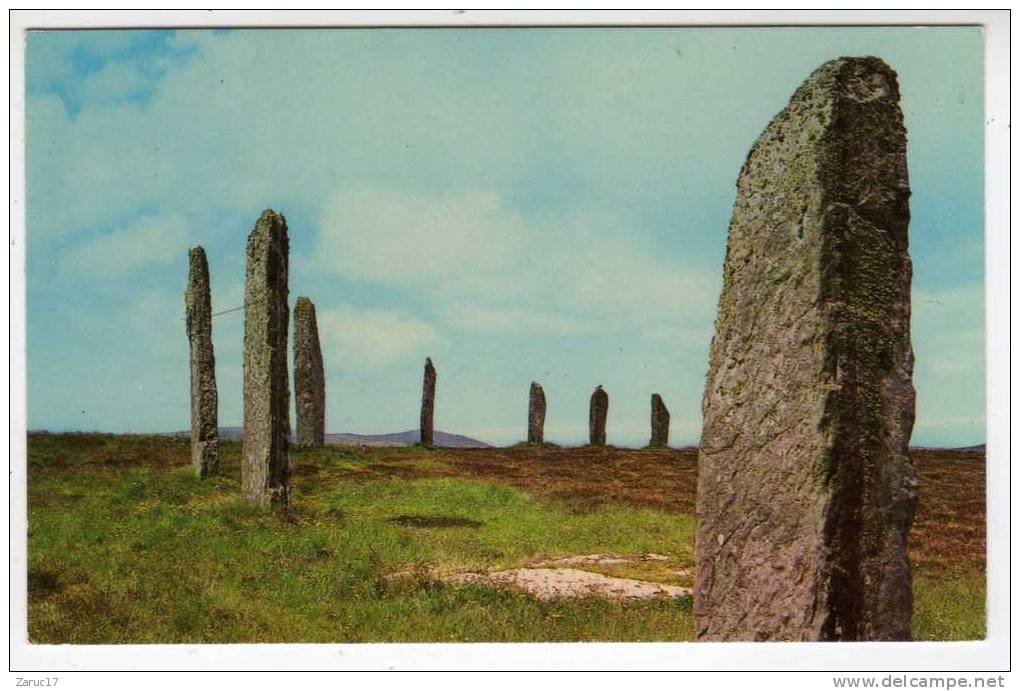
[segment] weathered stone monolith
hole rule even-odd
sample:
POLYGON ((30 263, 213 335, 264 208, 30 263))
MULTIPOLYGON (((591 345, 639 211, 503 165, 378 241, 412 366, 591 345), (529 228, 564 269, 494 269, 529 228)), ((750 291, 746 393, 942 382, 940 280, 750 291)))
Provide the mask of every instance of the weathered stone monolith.
POLYGON ((194 246, 189 251, 189 275, 185 294, 186 324, 190 350, 191 461, 196 473, 201 478, 216 474, 219 468, 218 421, 218 401, 215 374, 215 362, 212 338, 210 281, 207 261, 204 249, 200 246, 194 246))
POLYGON ((606 425, 609 401, 607 394, 600 384, 592 394, 590 401, 589 430, 589 443, 593 446, 603 446, 606 442, 606 425))
POLYGON ((436 375, 431 359, 427 357, 424 369, 420 421, 420 443, 427 446, 433 446, 433 419, 435 395, 436 375))
POLYGON ((818 67, 758 138, 740 173, 729 232, 723 282, 704 398, 697 499, 695 613, 697 637, 706 640, 903 640, 911 636, 912 589, 906 542, 917 499, 916 472, 906 452, 914 419, 913 358, 909 331, 911 267, 908 251, 909 195, 905 134, 896 73, 878 58, 840 58, 818 67))
POLYGON ((294 313, 294 379, 296 422, 296 444, 300 446, 316 447, 325 445, 325 386, 324 367, 318 332, 315 306, 308 297, 299 297, 296 302, 294 313))
POLYGON ((670 417, 669 412, 660 395, 656 393, 651 395, 651 436, 649 444, 650 447, 668 447, 670 417))
POLYGON ((528 421, 528 430, 527 441, 531 444, 542 444, 544 441, 544 424, 546 412, 546 400, 542 386, 538 382, 533 381, 530 386, 529 398, 528 421))
POLYGON ((248 239, 245 293, 243 383, 244 415, 242 462, 242 492, 248 500, 260 505, 287 504, 290 498, 289 421, 289 387, 287 367, 289 242, 287 224, 283 215, 268 209, 262 213, 248 239))

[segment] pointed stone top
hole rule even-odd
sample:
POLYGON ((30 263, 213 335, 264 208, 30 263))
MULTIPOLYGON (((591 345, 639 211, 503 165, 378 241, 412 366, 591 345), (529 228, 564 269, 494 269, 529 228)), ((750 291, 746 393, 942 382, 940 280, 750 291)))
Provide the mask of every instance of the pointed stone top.
POLYGON ((844 56, 825 62, 813 71, 807 79, 799 86, 790 100, 790 104, 802 103, 806 101, 814 102, 819 106, 836 101, 847 100, 861 103, 887 99, 898 102, 900 97, 897 74, 889 65, 880 58, 871 56, 855 57, 844 56))
POLYGON ((196 245, 189 248, 188 253, 189 274, 187 295, 196 297, 200 294, 207 295, 204 299, 208 300, 209 286, 208 263, 204 249, 200 245, 196 245), (196 282, 203 287, 195 287, 196 282), (192 294, 195 289, 199 293, 192 294))
POLYGON ((266 220, 274 222, 286 222, 283 214, 267 207, 261 214, 259 220, 266 220))
POLYGON ((428 369, 433 368, 433 364, 430 357, 427 357, 426 360, 425 367, 428 369))
POLYGON ((881 58, 876 56, 842 56, 822 63, 809 77, 808 81, 820 74, 836 72, 848 69, 853 70, 864 70, 890 73, 895 75, 895 71, 881 58))
MULTIPOLYGON (((206 275, 208 271, 208 263, 204 249, 200 245, 196 245, 189 248, 188 253, 189 269, 192 273, 196 271, 206 275)), ((208 284, 208 276, 204 279, 208 284)))
POLYGON ((792 100, 808 98, 819 90, 827 91, 837 98, 860 102, 867 102, 890 98, 898 102, 900 96, 896 72, 880 58, 871 56, 855 57, 845 56, 828 61, 819 66, 797 90, 792 100))
POLYGON ((275 242, 280 242, 285 250, 289 250, 289 246, 288 229, 285 217, 281 214, 271 209, 266 209, 260 216, 249 235, 249 249, 252 243, 263 237, 270 238, 275 242))
POLYGON ((296 301, 295 309, 309 310, 314 311, 315 309, 314 303, 308 297, 304 296, 299 296, 296 301))
POLYGON ((541 385, 537 380, 533 380, 531 383, 531 386, 534 387, 540 387, 541 385))

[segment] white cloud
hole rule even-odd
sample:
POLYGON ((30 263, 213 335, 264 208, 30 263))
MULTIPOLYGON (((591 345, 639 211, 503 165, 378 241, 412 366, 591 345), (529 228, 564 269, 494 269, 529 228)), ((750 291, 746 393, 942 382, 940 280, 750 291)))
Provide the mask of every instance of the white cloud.
POLYGON ((587 333, 594 328, 592 324, 568 315, 524 307, 484 306, 473 304, 452 304, 446 307, 444 317, 447 322, 461 329, 503 333, 533 333, 566 336, 587 333))
POLYGON ((185 220, 179 216, 151 216, 141 218, 132 224, 79 244, 60 257, 58 264, 58 271, 62 277, 70 279, 93 278, 104 279, 112 275, 124 274, 154 264, 167 264, 180 259, 188 244, 188 229, 185 220))
POLYGON ((613 216, 604 214, 580 214, 563 223, 559 229, 563 235, 546 246, 539 245, 535 250, 551 258, 550 277, 555 277, 556 287, 571 306, 580 311, 596 315, 605 315, 631 323, 671 324, 689 325, 692 320, 711 319, 718 296, 721 269, 686 266, 682 263, 657 257, 640 246, 640 233, 613 216))
POLYGON ((394 283, 446 283, 452 272, 490 272, 501 268, 523 234, 524 226, 519 218, 505 210, 498 195, 487 190, 468 190, 445 194, 399 191, 378 187, 360 186, 334 194, 324 206, 314 263, 319 267, 342 271, 349 275, 394 283))
MULTIPOLYGON (((236 32, 218 35, 207 32, 180 32, 177 48, 195 47, 195 58, 162 74, 143 106, 132 102, 89 102, 71 119, 59 98, 49 92, 28 97, 29 127, 43 134, 33 138, 29 187, 33 192, 33 235, 47 237, 73 233, 82 227, 111 222, 144 208, 203 209, 220 206, 245 215, 282 202, 318 209, 339 184, 398 177, 459 185, 482 176, 502 178, 519 165, 530 127, 507 127, 505 114, 522 102, 519 88, 502 90, 450 88, 458 73, 471 70, 462 50, 445 50, 423 34, 330 32, 236 32), (432 59, 407 60, 409 55, 423 51, 433 53, 432 59), (60 197, 58 207, 47 201, 60 197)), ((89 77, 95 96, 108 92, 117 66, 89 77)), ((531 82, 522 80, 518 86, 529 90, 531 82)), ((539 117, 526 111, 528 122, 539 117)))
POLYGON ((331 369, 354 368, 378 369, 412 357, 417 358, 427 356, 426 349, 436 341, 437 336, 434 328, 424 321, 388 311, 355 309, 346 305, 322 310, 318 316, 323 353, 327 367, 331 369))
POLYGON ((413 288, 431 297, 447 323, 461 329, 513 333, 543 333, 564 336, 594 331, 641 328, 666 339, 710 327, 718 292, 718 271, 680 266, 640 248, 640 233, 609 213, 581 213, 525 221, 493 190, 473 189, 441 193, 363 186, 336 192, 325 207, 313 256, 302 266, 318 272, 365 278, 383 284, 413 288))

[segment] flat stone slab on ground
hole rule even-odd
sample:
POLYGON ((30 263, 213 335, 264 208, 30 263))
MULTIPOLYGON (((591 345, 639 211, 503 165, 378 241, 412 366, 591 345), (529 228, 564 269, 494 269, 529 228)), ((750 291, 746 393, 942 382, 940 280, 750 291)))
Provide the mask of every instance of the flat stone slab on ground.
POLYGON ((692 588, 632 579, 612 577, 572 568, 521 568, 487 573, 471 572, 451 576, 448 580, 457 583, 479 583, 515 587, 543 601, 548 601, 561 598, 575 598, 591 596, 599 596, 623 600, 635 600, 684 597, 692 595, 692 588))
POLYGON ((540 567, 576 564, 608 565, 639 562, 666 562, 670 560, 668 556, 650 553, 641 555, 606 554, 571 555, 548 559, 539 560, 529 563, 529 566, 540 567))

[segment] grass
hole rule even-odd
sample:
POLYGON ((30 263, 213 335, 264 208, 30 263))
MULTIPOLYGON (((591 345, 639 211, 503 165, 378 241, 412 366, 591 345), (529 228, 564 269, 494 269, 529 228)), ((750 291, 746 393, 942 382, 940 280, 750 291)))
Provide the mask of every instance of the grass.
MULTIPOLYGON (((598 598, 541 602, 520 593, 477 584, 452 585, 439 578, 444 572, 517 567, 539 559, 584 553, 663 554, 670 560, 588 567, 609 574, 690 585, 694 529, 693 504, 694 458, 691 451, 529 448, 476 450, 336 447, 294 453, 294 504, 285 512, 260 511, 239 500, 239 442, 224 443, 221 476, 201 482, 189 469, 187 439, 101 435, 29 435, 29 637, 34 643, 190 642, 486 641, 689 640, 694 636, 690 599, 620 603, 598 598)), ((974 547, 943 542, 916 555, 916 636, 926 639, 980 638, 984 632, 984 575, 974 547)), ((935 518, 954 510, 953 498, 939 496, 935 518)), ((926 508, 922 503, 918 523, 923 531, 926 508)), ((947 475, 944 492, 956 491, 947 475)))
POLYGON ((943 641, 978 640, 985 638, 986 614, 986 584, 984 568, 964 571, 949 571, 929 568, 916 569, 914 576, 915 610, 913 623, 914 635, 918 640, 943 641))

